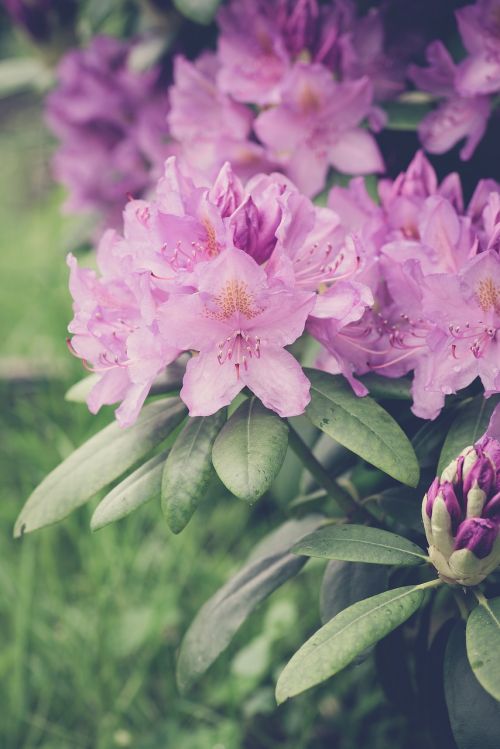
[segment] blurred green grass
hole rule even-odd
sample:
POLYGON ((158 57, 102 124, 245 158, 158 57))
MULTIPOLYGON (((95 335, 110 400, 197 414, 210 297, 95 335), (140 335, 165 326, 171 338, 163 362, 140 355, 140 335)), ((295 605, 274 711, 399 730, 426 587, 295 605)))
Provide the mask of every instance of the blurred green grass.
POLYGON ((252 511, 236 500, 208 501, 179 538, 168 532, 157 506, 148 504, 139 513, 94 535, 89 530, 90 507, 83 508, 64 522, 16 542, 10 536, 15 517, 32 488, 69 452, 111 418, 111 411, 93 418, 82 405, 68 404, 63 398, 66 388, 82 375, 80 364, 70 357, 65 346, 66 326, 71 314, 64 255, 75 223, 60 215, 61 193, 49 182, 50 143, 42 125, 39 102, 27 96, 1 102, 0 159, 0 278, 0 400, 0 525, 1 531, 0 600, 0 745, 3 749, 108 749, 119 747, 146 749, 262 749, 285 746, 289 749, 353 749, 362 745, 378 749, 404 746, 404 724, 388 709, 375 685, 371 660, 346 673, 339 680, 276 710, 272 688, 279 668, 319 622, 317 603, 321 566, 312 564, 246 624, 234 645, 191 694, 181 697, 175 688, 175 655, 182 636, 198 608, 237 568, 254 543, 282 518, 274 506, 262 502, 252 511))

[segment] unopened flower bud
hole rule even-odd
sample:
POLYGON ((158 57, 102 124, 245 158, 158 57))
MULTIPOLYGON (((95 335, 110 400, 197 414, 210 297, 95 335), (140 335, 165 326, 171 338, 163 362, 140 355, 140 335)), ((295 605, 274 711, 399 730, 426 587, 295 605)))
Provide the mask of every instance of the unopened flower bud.
POLYGON ((435 478, 423 500, 422 511, 424 526, 429 546, 429 556, 442 578, 448 582, 469 586, 478 584, 500 564, 500 431, 498 423, 497 407, 486 434, 472 446, 467 447, 455 460, 450 463, 440 476, 435 478))

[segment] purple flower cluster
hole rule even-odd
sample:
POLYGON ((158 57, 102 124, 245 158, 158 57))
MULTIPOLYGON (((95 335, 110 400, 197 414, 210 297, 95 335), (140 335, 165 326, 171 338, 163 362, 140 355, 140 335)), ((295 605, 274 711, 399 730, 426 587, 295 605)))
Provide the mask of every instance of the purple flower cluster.
POLYGON ((381 18, 376 11, 361 19, 357 18, 354 3, 349 0, 339 0, 322 6, 315 0, 234 0, 219 11, 218 22, 220 33, 216 53, 206 53, 194 63, 178 56, 175 63, 174 82, 170 92, 169 128, 180 144, 183 160, 192 168, 200 169, 213 178, 226 160, 230 161, 237 174, 243 177, 274 167, 290 177, 302 192, 310 196, 317 194, 324 188, 329 167, 354 175, 384 171, 384 164, 374 137, 364 124, 368 123, 372 130, 378 130, 384 124, 384 115, 376 103, 401 91, 405 66, 391 62, 384 53, 384 36, 381 18))
POLYGON ((427 49, 428 67, 422 69, 412 65, 409 70, 410 77, 419 88, 432 94, 441 100, 438 106, 421 123, 419 133, 423 146, 431 153, 444 153, 465 138, 465 143, 460 153, 462 159, 469 159, 483 136, 492 110, 492 96, 500 94, 500 0, 477 0, 475 4, 466 6, 455 12, 461 40, 466 52, 465 58, 456 64, 442 41, 435 41, 427 49))
POLYGON ((93 411, 105 403, 124 401, 117 413, 122 424, 133 422, 156 376, 182 351, 198 352, 189 362, 181 394, 193 415, 207 415, 228 404, 245 385, 255 392, 265 405, 286 417, 301 413, 309 401, 309 384, 297 361, 284 349, 306 330, 323 345, 317 366, 346 376, 358 396, 367 391, 355 376, 372 370, 390 378, 413 372, 414 411, 420 417, 433 419, 440 413, 446 395, 460 390, 479 377, 487 395, 500 391, 500 184, 481 182, 467 208, 463 206, 459 177, 452 174, 439 185, 433 169, 421 152, 395 181, 380 181, 378 204, 366 192, 362 178, 355 178, 348 188, 333 188, 328 207, 317 207, 281 174, 256 175, 244 187, 227 163, 213 182, 191 178, 179 169, 174 158, 167 161, 165 174, 152 201, 131 201, 125 210, 124 234, 106 233, 99 248, 100 279, 89 270, 80 270, 71 258, 71 289, 75 303, 71 349, 101 375, 88 403, 93 411))
POLYGON ((373 299, 367 286, 353 279, 358 271, 359 260, 353 239, 345 239, 336 214, 329 209, 316 207, 281 174, 257 175, 245 187, 226 164, 212 184, 197 183, 178 169, 175 158, 170 158, 153 201, 131 201, 125 210, 123 236, 109 229, 98 248, 99 278, 93 271, 78 268, 74 257, 69 259, 75 316, 71 324, 71 349, 101 376, 88 401, 93 412, 103 404, 123 401, 116 414, 122 425, 133 423, 154 379, 182 351, 196 351, 188 364, 181 393, 192 415, 209 415, 228 403, 247 385, 269 407, 285 417, 302 413, 309 400, 309 383, 296 359, 284 348, 300 337, 309 318, 331 319, 340 329, 359 318, 373 299))
POLYGON ((140 73, 130 69, 130 56, 134 45, 108 36, 94 37, 88 49, 71 51, 64 56, 58 68, 58 87, 48 96, 46 116, 49 126, 62 143, 54 157, 54 171, 56 178, 68 189, 67 209, 74 212, 94 211, 102 218, 105 225, 119 225, 122 210, 128 196, 141 197, 153 186, 161 173, 164 160, 174 149, 169 141, 166 120, 168 101, 164 88, 159 79, 160 73, 159 67, 140 73))
POLYGON ((371 289, 376 303, 357 322, 351 324, 340 334, 327 323, 310 325, 311 332, 323 342, 326 352, 321 360, 323 368, 348 375, 359 396, 366 392, 363 386, 353 381, 352 374, 373 371, 391 378, 413 372, 413 410, 419 417, 433 419, 440 413, 446 395, 457 392, 479 377, 487 395, 500 391, 500 185, 490 180, 480 181, 468 206, 464 208, 459 176, 451 173, 440 185, 432 167, 422 153, 418 153, 406 171, 393 181, 381 180, 378 187, 379 204, 367 194, 362 180, 354 179, 348 188, 332 188, 328 205, 337 212, 344 230, 358 234, 362 260, 359 276, 371 289))

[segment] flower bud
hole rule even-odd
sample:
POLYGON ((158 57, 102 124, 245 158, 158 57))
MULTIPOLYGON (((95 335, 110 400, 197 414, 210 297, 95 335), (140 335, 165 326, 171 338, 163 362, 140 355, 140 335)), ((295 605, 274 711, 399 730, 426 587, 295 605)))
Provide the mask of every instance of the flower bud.
POLYGON ((432 483, 423 499, 422 512, 423 522, 429 546, 429 556, 440 575, 447 582, 469 586, 478 584, 500 564, 500 432, 498 425, 498 406, 486 434, 472 446, 467 447, 432 483))

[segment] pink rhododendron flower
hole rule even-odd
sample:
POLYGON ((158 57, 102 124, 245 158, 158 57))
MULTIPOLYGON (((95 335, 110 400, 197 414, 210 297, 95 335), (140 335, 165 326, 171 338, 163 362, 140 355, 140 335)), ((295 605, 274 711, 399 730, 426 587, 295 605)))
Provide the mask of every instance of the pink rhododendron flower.
POLYGON ((181 396, 188 406, 192 417, 212 414, 231 401, 246 385, 269 407, 283 416, 302 414, 309 400, 309 383, 297 361, 283 347, 294 342, 303 331, 307 317, 314 303, 314 295, 273 283, 262 268, 248 254, 230 247, 208 266, 198 266, 196 273, 197 294, 173 296, 163 308, 161 325, 166 338, 181 349, 195 349, 200 353, 188 363, 181 396))
POLYGON ((296 64, 283 82, 281 104, 261 113, 255 123, 255 131, 262 142, 269 148, 272 155, 301 190, 310 196, 322 190, 329 166, 353 174, 363 174, 384 170, 383 160, 373 137, 367 130, 360 128, 360 123, 369 114, 372 97, 372 89, 368 78, 363 78, 352 82, 336 83, 331 75, 322 65, 296 64))
POLYGON ((458 66, 456 83, 458 91, 465 96, 472 96, 500 92, 500 0, 477 0, 477 2, 460 9, 456 13, 460 36, 469 55, 458 66))
POLYGON ((66 208, 73 212, 94 211, 101 215, 108 226, 118 226, 123 206, 129 194, 139 198, 152 186, 161 173, 161 165, 174 148, 168 142, 168 129, 165 121, 168 105, 166 94, 159 83, 160 70, 156 68, 141 73, 131 70, 129 62, 133 45, 111 37, 99 36, 94 38, 87 49, 68 52, 62 59, 57 71, 59 84, 47 100, 46 118, 49 126, 62 143, 54 156, 54 172, 56 177, 69 191, 66 208))
POLYGON ((288 0, 235 0, 219 11, 218 22, 221 31, 218 43, 218 56, 221 66, 218 78, 219 87, 239 101, 252 102, 260 106, 279 102, 282 80, 296 61, 305 58, 310 62, 320 63, 331 69, 338 61, 340 50, 338 43, 342 27, 353 12, 350 3, 336 3, 332 6, 321 6, 314 0, 299 0, 295 3, 288 0))
POLYGON ((174 62, 174 85, 169 89, 170 105, 168 121, 171 132, 181 145, 183 159, 191 169, 196 169, 213 180, 225 161, 230 161, 233 169, 240 176, 246 178, 262 171, 269 171, 271 165, 262 146, 251 140, 251 133, 254 115, 249 108, 235 101, 216 86, 217 59, 212 53, 205 53, 193 64, 179 55, 174 62))
POLYGON ((72 351, 85 361, 91 370, 101 376, 88 397, 88 404, 91 411, 96 413, 102 405, 123 401, 115 414, 122 427, 134 422, 154 380, 165 367, 178 356, 179 352, 160 338, 154 314, 147 314, 145 299, 151 295, 151 290, 145 287, 144 276, 138 273, 129 273, 125 271, 126 258, 119 258, 120 243, 117 237, 110 232, 104 235, 99 247, 99 259, 104 258, 101 278, 97 277, 94 271, 79 268, 75 258, 70 255, 68 261, 70 268, 70 289, 74 303, 74 318, 68 329, 73 335, 70 345, 72 351), (115 256, 118 263, 117 268, 110 267, 109 256, 115 256))
POLYGON ((427 52, 428 68, 422 69, 410 65, 409 75, 418 87, 435 95, 445 97, 443 102, 423 119, 419 127, 419 135, 424 148, 431 153, 444 153, 460 141, 466 140, 460 154, 462 159, 466 160, 470 158, 485 132, 491 109, 489 99, 484 96, 461 96, 456 87, 457 67, 442 42, 437 41, 428 46, 427 52))
POLYGON ((463 266, 457 275, 445 274, 430 275, 425 280, 423 295, 423 312, 431 319, 443 338, 437 343, 432 369, 425 387, 430 392, 440 392, 444 403, 444 394, 456 392, 469 384, 478 376, 481 380, 487 395, 500 391, 500 257, 495 251, 485 251, 463 266))

